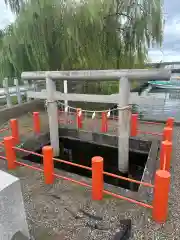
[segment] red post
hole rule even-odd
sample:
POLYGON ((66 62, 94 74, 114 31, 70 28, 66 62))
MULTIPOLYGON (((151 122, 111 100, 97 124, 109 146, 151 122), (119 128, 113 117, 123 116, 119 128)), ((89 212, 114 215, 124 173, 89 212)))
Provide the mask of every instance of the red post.
POLYGON ((43 154, 43 158, 44 172, 44 179, 46 184, 53 184, 54 180, 54 169, 53 152, 53 148, 50 146, 44 146, 42 150, 43 154))
POLYGON ((164 140, 172 141, 173 133, 173 132, 172 128, 168 127, 165 127, 163 131, 163 140, 166 141, 164 140))
POLYGON ((92 199, 95 200, 102 200, 103 196, 103 190, 104 186, 103 179, 103 158, 97 156, 92 158, 92 199))
POLYGON ((106 132, 108 131, 108 125, 107 112, 102 112, 102 122, 101 131, 105 133, 106 132))
POLYGON ((82 129, 82 111, 79 107, 77 110, 77 125, 78 129, 82 129))
POLYGON ((137 136, 138 126, 138 114, 132 114, 131 117, 131 136, 137 136))
POLYGON ((13 149, 14 145, 14 138, 11 136, 7 137, 4 138, 5 153, 7 160, 7 162, 8 170, 15 169, 16 167, 16 155, 14 147, 13 149))
POLYGON ((20 142, 19 135, 19 130, 18 123, 17 119, 10 119, 10 124, 11 132, 12 136, 14 139, 15 144, 18 144, 20 142))
POLYGON ((166 127, 174 128, 173 127, 174 123, 174 118, 173 117, 169 117, 166 122, 166 127))
POLYGON ((170 174, 168 171, 162 170, 158 170, 157 172, 156 170, 155 181, 154 195, 153 202, 153 207, 152 214, 153 220, 159 223, 163 223, 167 220, 168 210, 168 198, 170 186, 170 174))
POLYGON ((163 170, 170 171, 171 160, 172 148, 172 142, 165 140, 167 141, 163 141, 161 144, 160 157, 160 169, 163 170))
POLYGON ((33 125, 34 133, 36 134, 40 134, 40 117, 39 112, 33 112, 33 125))

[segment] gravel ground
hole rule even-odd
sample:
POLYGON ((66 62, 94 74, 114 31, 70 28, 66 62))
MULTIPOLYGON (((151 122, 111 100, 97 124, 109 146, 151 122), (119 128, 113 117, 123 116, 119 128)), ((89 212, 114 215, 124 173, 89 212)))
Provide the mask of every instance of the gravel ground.
MULTIPOLYGON (((99 202, 91 201, 91 191, 85 188, 63 180, 56 180, 52 186, 45 185, 43 181, 43 176, 39 173, 23 167, 19 167, 11 173, 19 177, 21 181, 22 190, 24 198, 27 218, 32 239, 41 240, 69 240, 108 240, 113 239, 115 232, 121 229, 120 221, 123 219, 132 219, 132 240, 149 239, 155 240, 158 239, 163 240, 180 239, 180 200, 179 202, 180 194, 179 186, 180 180, 180 176, 179 172, 180 166, 180 128, 175 126, 174 133, 174 146, 171 173, 172 174, 168 221, 164 224, 160 225, 152 221, 151 216, 151 211, 130 203, 120 200, 105 196, 104 200, 99 202)), ((57 170, 58 173, 64 176, 69 176, 87 182, 91 180, 76 175, 57 170)), ((160 126, 151 127, 152 131, 161 131, 163 127, 160 126)), ((0 169, 6 169, 5 162, 0 161, 0 169)), ((143 125, 141 129, 149 131, 148 127, 143 125)))

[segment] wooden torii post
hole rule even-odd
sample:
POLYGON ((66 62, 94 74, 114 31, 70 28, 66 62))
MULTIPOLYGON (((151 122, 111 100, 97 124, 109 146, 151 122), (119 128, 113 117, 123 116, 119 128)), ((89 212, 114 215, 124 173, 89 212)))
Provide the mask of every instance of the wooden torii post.
MULTIPOLYGON (((154 69, 151 70, 147 69, 135 70, 101 70, 79 71, 62 71, 40 72, 23 72, 21 76, 23 80, 37 80, 42 79, 46 80, 46 91, 40 92, 29 92, 27 93, 30 98, 35 98, 47 100, 47 109, 49 120, 50 138, 52 147, 53 147, 55 156, 59 156, 59 142, 57 100, 69 101, 73 101, 111 103, 115 103, 119 105, 119 108, 128 106, 130 103, 130 81, 135 79, 138 81, 162 79, 163 80, 169 80, 171 75, 171 70, 161 69, 158 70, 154 69), (119 94, 107 95, 74 94, 62 93, 56 91, 55 82, 57 80, 65 80, 69 81, 73 80, 77 80, 81 81, 86 80, 95 81, 100 80, 105 81, 105 80, 109 81, 109 79, 114 80, 119 80, 119 94)), ((124 173, 128 173, 129 161, 129 136, 130 116, 128 111, 119 111, 119 138, 118 151, 119 155, 118 160, 118 167, 120 172, 124 173)))

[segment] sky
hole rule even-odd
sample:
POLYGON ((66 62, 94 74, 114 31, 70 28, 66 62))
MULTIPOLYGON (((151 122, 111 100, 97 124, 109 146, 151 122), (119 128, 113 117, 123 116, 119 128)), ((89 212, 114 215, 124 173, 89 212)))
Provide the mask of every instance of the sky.
POLYGON ((1 29, 5 27, 5 26, 9 24, 14 20, 14 16, 13 15, 9 9, 8 10, 5 4, 4 5, 4 0, 0 0, 0 27, 1 29))
POLYGON ((156 62, 165 61, 180 61, 180 0, 164 0, 164 16, 165 20, 164 37, 163 45, 161 49, 154 49, 149 51, 149 55, 152 61, 156 62))
MULTIPOLYGON (((161 49, 157 49, 153 48, 154 49, 149 50, 149 54, 150 60, 153 62, 168 61, 180 61, 180 0, 164 0, 164 16, 166 21, 164 31, 164 38, 163 45, 161 49)), ((14 20, 14 16, 11 13, 9 9, 7 9, 6 5, 5 7, 4 0, 0 0, 0 28, 3 28, 14 20)))

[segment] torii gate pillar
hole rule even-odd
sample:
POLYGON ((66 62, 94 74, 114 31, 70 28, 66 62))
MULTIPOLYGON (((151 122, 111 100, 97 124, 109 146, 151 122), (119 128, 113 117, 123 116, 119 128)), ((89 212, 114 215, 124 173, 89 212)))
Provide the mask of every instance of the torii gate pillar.
POLYGON ((47 100, 47 109, 49 121, 50 139, 51 145, 53 148, 53 152, 54 156, 59 156, 59 135, 58 116, 58 110, 57 103, 54 98, 54 94, 56 91, 56 87, 54 81, 49 77, 49 73, 47 71, 46 78, 46 82, 47 100))
MULTIPOLYGON (((118 122, 119 126, 118 139, 118 167, 119 171, 123 173, 127 173, 128 172, 129 164, 129 142, 130 122, 130 112, 127 108, 126 110, 119 110, 119 118, 118 122)), ((129 105, 130 93, 130 84, 128 78, 124 77, 122 77, 119 82, 119 97, 119 108, 125 107, 129 105)))

